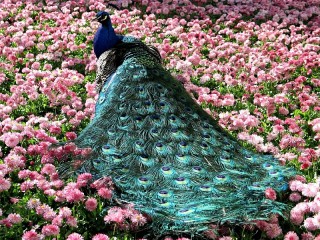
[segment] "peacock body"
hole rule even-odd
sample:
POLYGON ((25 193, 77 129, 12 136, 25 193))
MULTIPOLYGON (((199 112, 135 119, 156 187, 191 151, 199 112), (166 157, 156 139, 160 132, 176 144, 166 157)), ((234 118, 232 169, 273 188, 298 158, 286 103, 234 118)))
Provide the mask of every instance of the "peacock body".
POLYGON ((74 142, 79 148, 92 147, 92 153, 84 159, 81 166, 74 171, 71 161, 61 163, 60 172, 64 175, 78 174, 90 171, 96 179, 111 175, 117 190, 114 197, 121 201, 133 203, 135 208, 151 216, 152 220, 151 227, 157 235, 169 232, 178 232, 197 233, 207 229, 208 223, 231 223, 235 224, 248 223, 254 220, 267 218, 271 213, 282 213, 286 208, 285 204, 265 198, 265 189, 271 187, 277 191, 286 190, 288 179, 294 174, 293 170, 279 165, 277 160, 271 156, 258 154, 244 148, 231 136, 218 126, 217 122, 198 105, 185 90, 181 83, 171 76, 161 65, 161 59, 156 49, 147 46, 137 39, 130 37, 122 37, 114 34, 109 15, 104 12, 99 12, 98 19, 103 24, 95 37, 95 51, 99 57, 98 63, 97 82, 100 91, 96 106, 95 117, 74 142), (113 40, 113 44, 106 45, 103 39, 113 40))

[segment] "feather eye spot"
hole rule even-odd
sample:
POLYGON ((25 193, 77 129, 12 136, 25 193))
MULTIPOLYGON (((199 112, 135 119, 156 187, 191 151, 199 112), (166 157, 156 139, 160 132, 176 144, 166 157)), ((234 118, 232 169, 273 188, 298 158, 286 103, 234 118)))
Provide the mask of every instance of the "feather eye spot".
POLYGON ((210 139, 210 135, 208 134, 203 134, 203 138, 208 139, 210 139))
POLYGON ((186 107, 185 110, 185 111, 189 113, 193 111, 192 110, 190 107, 186 107))
POLYGON ((205 149, 208 148, 208 144, 204 142, 202 142, 201 145, 201 147, 205 149))
POLYGON ((172 175, 173 174, 173 170, 169 167, 167 166, 165 166, 161 168, 162 173, 167 176, 172 175))
POLYGON ((165 198, 167 198, 171 196, 172 195, 169 191, 165 190, 161 190, 158 192, 158 196, 165 198))
POLYGON ((156 145, 157 148, 162 148, 163 146, 164 145, 160 142, 157 142, 156 145))
POLYGON ((146 154, 141 154, 140 157, 143 161, 145 161, 150 157, 146 154))
POLYGON ((165 166, 161 168, 163 172, 164 171, 170 171, 172 169, 169 167, 165 166))
POLYGON ((151 133, 155 134, 159 133, 159 130, 157 128, 153 128, 152 130, 151 128, 151 133))
POLYGON ((178 131, 178 129, 176 128, 172 128, 171 131, 173 133, 177 133, 178 131))
POLYGON ((138 182, 142 184, 142 185, 146 185, 149 184, 150 181, 149 180, 147 177, 139 177, 138 180, 138 182))
POLYGON ((171 121, 175 121, 176 119, 176 117, 174 116, 170 116, 169 119, 171 121))
POLYGON ((162 207, 166 207, 167 208, 172 206, 172 203, 167 201, 163 201, 161 202, 160 203, 161 208, 162 207))
POLYGON ((99 103, 101 104, 105 101, 105 97, 103 96, 102 95, 99 99, 99 103))
POLYGON ((187 215, 192 213, 196 210, 192 209, 189 209, 185 208, 187 209, 182 209, 178 211, 178 214, 181 215, 187 215))
POLYGON ((194 172, 198 173, 201 172, 202 168, 199 166, 195 166, 192 168, 194 172))
POLYGON ((122 103, 119 105, 119 109, 121 110, 125 108, 126 104, 122 103))
POLYGON ((135 118, 136 122, 140 122, 144 119, 140 116, 139 116, 135 118))
POLYGON ((143 103, 147 106, 150 106, 151 104, 152 103, 148 100, 143 103))
POLYGON ((188 183, 188 180, 186 178, 182 177, 179 177, 175 179, 176 184, 180 185, 184 185, 188 183))
POLYGON ((271 170, 270 172, 269 170, 269 175, 275 177, 275 176, 279 176, 280 172, 275 170, 271 170))
POLYGON ((113 135, 114 135, 116 131, 113 129, 109 129, 108 132, 108 134, 112 136, 113 135))
POLYGON ((202 191, 207 192, 208 192, 212 190, 212 188, 210 186, 206 185, 202 185, 202 187, 201 185, 199 189, 202 191))
POLYGON ((187 142, 183 141, 182 141, 178 144, 182 147, 186 147, 188 145, 187 142))
POLYGON ((111 146, 109 145, 105 145, 101 148, 103 148, 103 150, 110 150, 111 148, 111 146))
POLYGON ((228 179, 227 178, 225 175, 221 174, 219 175, 218 176, 217 174, 216 179, 220 181, 224 181, 228 179))
POLYGON ((161 102, 158 104, 162 107, 163 107, 167 104, 165 102, 161 102))
POLYGON ((274 167, 272 165, 268 163, 264 163, 263 166, 265 169, 271 169, 274 167))

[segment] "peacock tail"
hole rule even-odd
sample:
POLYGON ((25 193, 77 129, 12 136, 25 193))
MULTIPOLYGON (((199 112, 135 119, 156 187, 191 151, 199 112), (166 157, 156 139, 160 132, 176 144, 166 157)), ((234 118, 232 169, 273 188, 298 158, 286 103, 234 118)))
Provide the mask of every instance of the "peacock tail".
POLYGON ((150 227, 156 235, 173 232, 195 234, 206 230, 210 223, 246 224, 259 219, 267 219, 272 213, 283 214, 287 209, 286 204, 265 198, 265 189, 270 187, 279 192, 287 189, 287 182, 295 173, 292 169, 279 165, 278 161, 270 155, 263 155, 252 152, 241 146, 239 142, 220 127, 215 120, 200 107, 186 91, 181 83, 162 67, 160 55, 156 49, 148 46, 135 38, 125 37, 117 45, 101 55, 98 61, 97 84, 99 92, 94 118, 73 143, 80 148, 92 148, 91 153, 82 158, 80 166, 74 163, 80 159, 60 162, 59 169, 62 176, 74 176, 88 171, 97 179, 111 175, 116 187, 114 198, 121 202, 133 203, 136 209, 151 216, 152 220, 150 227))

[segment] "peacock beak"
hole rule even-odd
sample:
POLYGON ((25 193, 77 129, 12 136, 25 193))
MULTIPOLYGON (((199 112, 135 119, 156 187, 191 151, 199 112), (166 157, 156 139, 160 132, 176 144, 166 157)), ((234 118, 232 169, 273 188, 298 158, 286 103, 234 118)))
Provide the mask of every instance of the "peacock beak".
POLYGON ((107 15, 103 17, 100 21, 104 21, 108 19, 108 15, 107 15))

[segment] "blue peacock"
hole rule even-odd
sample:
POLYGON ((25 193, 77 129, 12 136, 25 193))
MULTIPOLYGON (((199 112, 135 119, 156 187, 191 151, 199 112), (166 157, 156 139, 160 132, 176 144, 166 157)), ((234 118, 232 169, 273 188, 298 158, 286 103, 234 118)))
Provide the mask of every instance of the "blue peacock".
POLYGON ((132 37, 116 35, 107 12, 98 12, 97 19, 101 24, 94 38, 94 51, 98 59, 97 84, 99 95, 96 105, 95 117, 73 142, 80 148, 91 148, 92 152, 82 160, 81 165, 75 169, 73 164, 76 160, 60 162, 59 169, 62 176, 73 176, 86 172, 92 173, 95 179, 111 175, 116 187, 115 199, 119 202, 133 203, 136 209, 152 217, 150 227, 156 236, 166 233, 180 233, 197 234, 207 229, 210 223, 244 224, 259 219, 266 219, 271 213, 282 214, 287 208, 286 204, 266 199, 264 189, 271 187, 279 192, 286 190, 288 179, 294 175, 295 171, 287 167, 280 166, 275 158, 269 155, 261 155, 248 150, 239 144, 236 139, 218 126, 217 122, 198 105, 185 90, 182 84, 163 68, 160 55, 156 48, 144 44, 138 39, 132 37))

